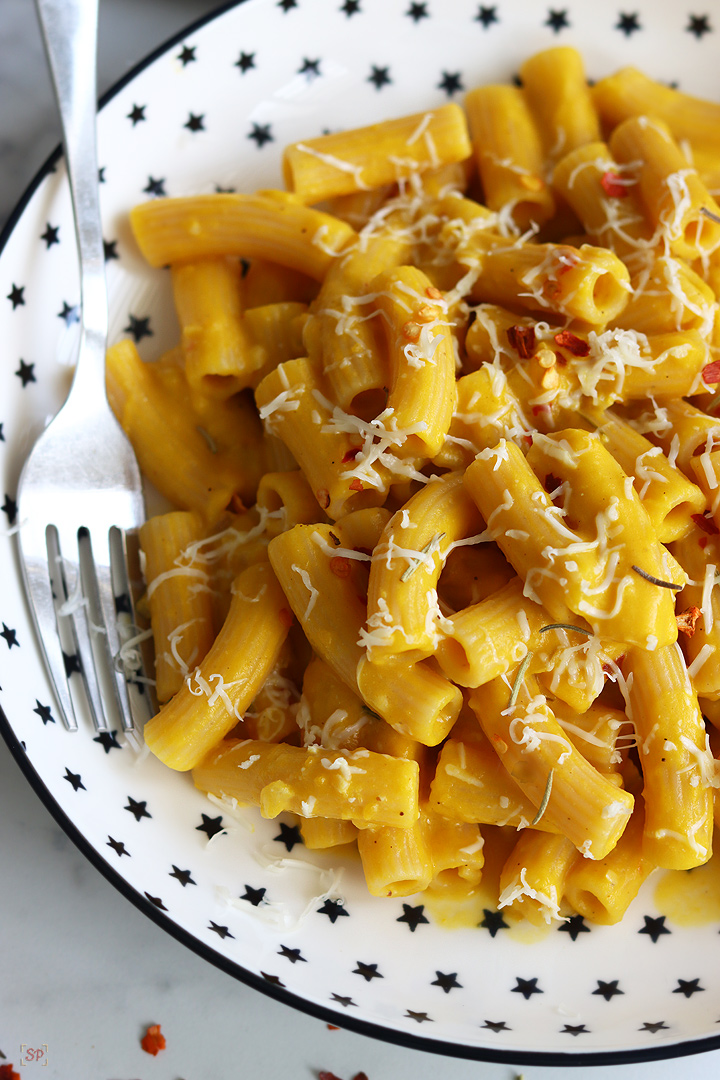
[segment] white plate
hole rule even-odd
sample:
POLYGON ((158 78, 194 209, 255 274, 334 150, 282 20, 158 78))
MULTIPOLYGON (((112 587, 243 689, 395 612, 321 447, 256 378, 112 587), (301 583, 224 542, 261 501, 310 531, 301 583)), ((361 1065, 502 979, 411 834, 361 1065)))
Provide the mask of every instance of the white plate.
MULTIPOLYGON (((68 194, 62 164, 44 170, 5 233, 0 258, 0 461, 2 510, 0 544, 0 727, 36 791, 92 862, 157 923, 225 971, 290 1004, 364 1033, 443 1053, 486 1059, 571 1064, 671 1056, 720 1046, 720 919, 689 929, 658 913, 649 882, 619 927, 603 928, 575 921, 531 942, 485 918, 486 925, 450 930, 437 925, 423 897, 385 901, 369 898, 356 864, 306 857, 288 826, 249 814, 243 823, 196 792, 190 780, 133 751, 121 735, 94 738, 89 722, 74 736, 61 729, 19 581, 13 524, 17 478, 27 450, 64 398, 76 342, 78 282, 68 194)), ((691 92, 719 98, 717 58, 720 0, 704 0, 693 15, 672 0, 636 0, 627 14, 609 4, 567 0, 553 9, 538 0, 503 0, 482 6, 474 0, 249 0, 190 30, 114 91, 99 115, 99 145, 113 340, 134 329, 143 356, 151 359, 173 342, 176 331, 165 274, 146 270, 133 247, 125 215, 150 193, 176 195, 233 187, 241 191, 279 185, 281 149, 288 141, 439 105, 479 83, 511 78, 527 54, 560 43, 579 46, 595 79, 630 62, 691 92)))

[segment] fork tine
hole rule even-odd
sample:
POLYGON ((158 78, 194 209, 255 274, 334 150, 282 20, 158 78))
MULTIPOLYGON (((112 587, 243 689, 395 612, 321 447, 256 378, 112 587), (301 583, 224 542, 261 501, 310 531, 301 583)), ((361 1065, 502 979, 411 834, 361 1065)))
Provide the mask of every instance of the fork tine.
POLYGON ((138 632, 138 622, 135 603, 137 584, 134 588, 130 580, 139 581, 139 539, 136 532, 129 535, 114 525, 110 530, 110 561, 115 599, 116 623, 119 646, 115 662, 116 673, 129 702, 130 714, 137 728, 142 731, 145 723, 155 711, 151 680, 147 678, 146 658, 141 647, 144 638, 151 636, 151 631, 138 632))

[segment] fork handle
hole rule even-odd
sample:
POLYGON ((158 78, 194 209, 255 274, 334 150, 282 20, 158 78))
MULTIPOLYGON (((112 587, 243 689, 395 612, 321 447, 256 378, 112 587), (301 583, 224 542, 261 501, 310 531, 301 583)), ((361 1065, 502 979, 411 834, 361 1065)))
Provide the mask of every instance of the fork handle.
POLYGON ((82 319, 82 334, 90 348, 80 348, 75 377, 83 366, 83 381, 91 379, 88 368, 92 369, 94 377, 102 382, 104 394, 104 367, 95 362, 82 364, 85 358, 104 357, 108 323, 108 308, 98 184, 96 133, 98 0, 35 0, 37 10, 61 119, 64 151, 75 219, 80 272, 82 319))

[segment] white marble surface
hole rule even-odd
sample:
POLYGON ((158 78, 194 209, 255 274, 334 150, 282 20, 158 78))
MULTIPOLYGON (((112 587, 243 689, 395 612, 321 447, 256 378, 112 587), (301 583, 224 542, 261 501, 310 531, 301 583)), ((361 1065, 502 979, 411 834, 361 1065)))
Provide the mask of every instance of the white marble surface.
MULTIPOLYGON (((127 1080, 152 1077, 158 1080, 198 1080, 242 1077, 251 1080, 312 1080, 324 1068, 347 1080, 363 1069, 371 1080, 433 1080, 439 1073, 461 1080, 480 1077, 484 1080, 549 1080, 560 1075, 575 1080, 588 1075, 589 1069, 516 1067, 440 1058, 335 1029, 252 991, 206 963, 155 926, 122 897, 74 847, 30 788, 4 744, 0 746, 0 1058, 21 1068, 21 1049, 47 1049, 47 1057, 25 1063, 20 1076, 48 1080, 127 1080), (153 1060, 138 1045, 147 1024, 160 1022, 168 1041, 167 1050, 153 1060)), ((0 227, 29 182, 58 141, 56 119, 31 0, 0 0, 0 227)), ((212 0, 101 0, 100 87, 103 91, 157 44, 217 6, 212 0)), ((720 1052, 675 1060, 592 1069, 593 1080, 709 1080, 720 1075, 720 1052)))

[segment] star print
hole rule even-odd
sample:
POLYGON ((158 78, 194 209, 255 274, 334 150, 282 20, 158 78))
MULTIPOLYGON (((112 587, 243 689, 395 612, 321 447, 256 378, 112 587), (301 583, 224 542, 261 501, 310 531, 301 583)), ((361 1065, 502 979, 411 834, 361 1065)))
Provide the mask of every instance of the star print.
POLYGON ((426 1022, 434 1022, 430 1016, 425 1012, 417 1012, 408 1009, 405 1014, 405 1017, 413 1019, 419 1023, 426 1022))
POLYGON ((3 425, 4 424, 0 423, 0 441, 5 441, 4 435, 3 432, 3 425))
POLYGON ((24 287, 19 287, 13 284, 10 293, 7 295, 7 299, 11 301, 14 310, 19 306, 25 306, 24 291, 24 287))
POLYGON ((609 1002, 613 996, 625 994, 618 987, 619 980, 614 980, 611 982, 604 982, 600 980, 597 980, 598 988, 592 992, 595 995, 599 995, 603 996, 605 1000, 609 1002))
POLYGON ((577 1036, 584 1033, 590 1033, 584 1024, 576 1025, 576 1026, 565 1024, 561 1032, 562 1033, 569 1033, 576 1037, 577 1036))
POLYGON ((239 898, 249 902, 252 906, 257 907, 263 902, 266 892, 266 888, 263 887, 256 889, 246 884, 245 886, 246 892, 239 898))
POLYGON ((413 906, 403 903, 403 908, 404 914, 397 919, 398 922, 406 922, 413 933, 419 924, 429 924, 429 920, 423 915, 424 905, 413 906))
POLYGON ((558 928, 559 931, 566 932, 570 934, 572 940, 575 941, 580 933, 590 932, 590 928, 584 924, 584 917, 579 915, 572 916, 558 928))
POLYGON ((112 260, 118 260, 119 256, 117 250, 118 241, 116 240, 109 241, 103 240, 104 258, 105 262, 112 260))
POLYGON ((389 75, 389 67, 378 67, 372 64, 371 73, 368 77, 367 81, 373 83, 376 89, 379 90, 384 86, 393 82, 389 75))
POLYGON ((3 637, 7 644, 9 650, 14 646, 19 647, 19 643, 18 643, 15 630, 9 628, 4 622, 2 623, 3 629, 0 633, 0 637, 3 637))
POLYGON ((105 173, 106 168, 107 167, 103 166, 98 169, 98 183, 102 184, 106 182, 105 173))
POLYGON ((222 820, 222 816, 211 818, 202 812, 202 824, 196 827, 196 831, 202 831, 206 833, 208 839, 212 839, 214 836, 223 831, 222 820))
POLYGON ((80 789, 87 790, 82 782, 80 774, 72 773, 66 766, 64 779, 69 782, 76 792, 80 789))
POLYGON ((154 897, 145 890, 144 896, 160 910, 166 911, 168 910, 159 897, 154 897))
POLYGON ((5 500, 2 507, 3 512, 7 515, 9 524, 13 525, 15 522, 17 514, 17 504, 15 500, 11 498, 9 494, 5 493, 5 500))
POLYGON ((278 954, 288 959, 294 965, 297 961, 307 962, 306 958, 303 957, 299 948, 292 949, 282 944, 280 950, 278 950, 278 954))
POLYGON ((423 2, 418 3, 411 3, 409 10, 405 13, 407 17, 412 18, 415 23, 419 22, 422 18, 428 18, 429 16, 427 9, 427 4, 423 2))
POLYGON ((339 917, 344 916, 349 916, 349 912, 344 908, 342 900, 327 898, 320 909, 316 909, 318 913, 326 915, 330 918, 331 923, 334 924, 339 917))
POLYGON ((353 16, 354 14, 361 13, 360 0, 345 0, 345 1, 339 10, 344 13, 349 17, 353 16))
POLYGON ((167 195, 164 187, 165 182, 164 178, 156 179, 149 175, 147 186, 143 189, 143 193, 149 194, 159 198, 167 195))
POLYGON ((138 802, 128 795, 128 805, 123 808, 133 814, 138 822, 144 817, 151 818, 152 816, 146 809, 147 804, 146 801, 138 802))
POLYGON ((267 982, 273 985, 275 985, 281 988, 285 988, 285 984, 280 980, 278 976, 269 974, 261 970, 260 973, 267 982))
POLYGON ((665 916, 661 916, 656 918, 644 916, 644 927, 637 932, 641 934, 648 934, 652 939, 653 943, 657 943, 659 937, 664 934, 671 934, 671 931, 665 927, 665 916))
POLYGON ((195 51, 196 53, 196 47, 189 47, 184 45, 181 52, 176 59, 180 60, 184 68, 189 63, 196 61, 195 51))
POLYGON ((502 913, 498 911, 494 912, 488 909, 483 909, 483 913, 484 917, 479 926, 488 930, 493 939, 500 929, 509 928, 503 917, 502 913))
POLYGON ((144 337, 149 337, 153 336, 153 332, 150 328, 150 317, 139 318, 129 313, 129 325, 124 328, 123 332, 132 334, 135 343, 139 343, 144 337))
POLYGON ((69 655, 63 652, 63 659, 66 676, 69 678, 74 672, 80 674, 83 672, 78 654, 71 654, 69 655))
POLYGON ((274 137, 271 132, 271 124, 261 125, 253 123, 251 131, 247 134, 246 138, 254 140, 258 148, 262 148, 268 142, 274 141, 274 137))
POLYGON ((621 30, 628 38, 635 32, 641 29, 637 13, 628 14, 620 13, 619 20, 614 29, 621 30))
POLYGON ((511 1030, 504 1021, 498 1022, 493 1022, 486 1019, 482 1026, 483 1028, 491 1030, 496 1033, 503 1030, 511 1030))
POLYGON ((461 73, 457 72, 451 73, 443 71, 442 78, 438 85, 438 89, 444 90, 449 97, 455 93, 464 90, 461 79, 461 73))
POLYGON ((516 977, 517 987, 512 988, 511 992, 517 992, 522 994, 525 1000, 529 1000, 532 995, 538 993, 542 993, 544 992, 537 987, 538 978, 527 980, 516 977))
POLYGON ((32 710, 41 718, 44 726, 49 722, 56 723, 51 713, 51 710, 49 706, 41 704, 37 698, 36 701, 36 708, 32 710))
POLYGON ((493 23, 499 22, 495 6, 489 7, 480 6, 475 21, 479 21, 483 26, 486 29, 493 23))
POLYGON ((670 1029, 662 1020, 661 1022, 644 1022, 642 1028, 638 1029, 639 1031, 645 1030, 653 1034, 662 1029, 670 1029))
POLYGON ((117 841, 109 835, 107 846, 112 847, 119 857, 126 855, 130 858, 130 854, 125 847, 124 843, 120 841, 117 841))
POLYGON ((309 82, 315 78, 320 77, 321 73, 319 67, 320 63, 320 59, 316 59, 312 60, 304 57, 303 63, 297 74, 305 74, 309 82))
POLYGON ((555 33, 559 33, 561 29, 570 27, 566 10, 557 11, 549 9, 548 14, 548 18, 544 24, 552 29, 555 33))
POLYGON ((367 982, 371 982, 375 978, 383 978, 382 974, 377 971, 378 965, 376 964, 368 964, 358 961, 356 969, 352 972, 363 976, 367 982))
POLYGON ((210 924, 207 928, 218 934, 221 939, 228 937, 234 939, 234 935, 230 932, 228 927, 219 925, 210 920, 210 924))
POLYGON ((46 223, 46 228, 44 233, 39 238, 44 241, 46 245, 47 250, 55 244, 59 244, 59 226, 54 227, 49 224, 51 223, 46 223))
POLYGON ((206 130, 204 126, 204 114, 196 115, 191 112, 187 121, 183 126, 192 132, 202 131, 206 130))
POLYGON ((436 970, 436 974, 437 978, 429 985, 436 985, 441 987, 447 995, 453 988, 462 988, 462 984, 457 981, 457 973, 446 974, 436 970))
POLYGON ((347 1008, 347 1007, 352 1006, 357 1007, 351 997, 344 997, 333 992, 330 999, 333 1000, 347 1008))
POLYGON ((103 746, 106 754, 109 754, 113 748, 122 749, 121 744, 116 740, 117 731, 113 731, 111 732, 101 732, 92 740, 103 746))
POLYGON ((277 6, 281 8, 283 11, 285 13, 298 6, 297 0, 278 0, 277 6))
POLYGON ((196 882, 192 879, 190 870, 182 870, 173 864, 173 870, 167 875, 173 877, 179 881, 183 887, 187 886, 189 884, 196 885, 196 882))
POLYGON ((131 120, 134 128, 139 122, 145 121, 147 119, 145 115, 145 110, 147 106, 143 105, 144 106, 133 105, 131 113, 127 114, 127 118, 131 120))
POLYGON ((678 986, 673 991, 673 993, 683 993, 686 998, 690 998, 695 992, 703 992, 705 988, 699 986, 699 980, 697 977, 696 979, 689 981, 678 979, 678 986))
POLYGON ((63 301, 62 310, 58 313, 58 317, 63 319, 67 327, 71 326, 72 324, 80 321, 80 310, 78 305, 68 305, 66 301, 63 301))
POLYGON ((689 25, 685 28, 687 32, 694 34, 699 39, 703 38, 704 34, 712 32, 712 28, 709 23, 709 16, 705 15, 701 16, 689 15, 689 25))
POLYGON ((302 844, 303 842, 299 826, 295 825, 291 826, 281 822, 280 825, 280 834, 274 837, 273 839, 284 844, 288 852, 291 852, 296 844, 302 844))
POLYGON ((245 73, 250 69, 255 67, 255 53, 249 53, 241 52, 238 61, 235 62, 234 66, 237 66, 243 75, 245 73))

